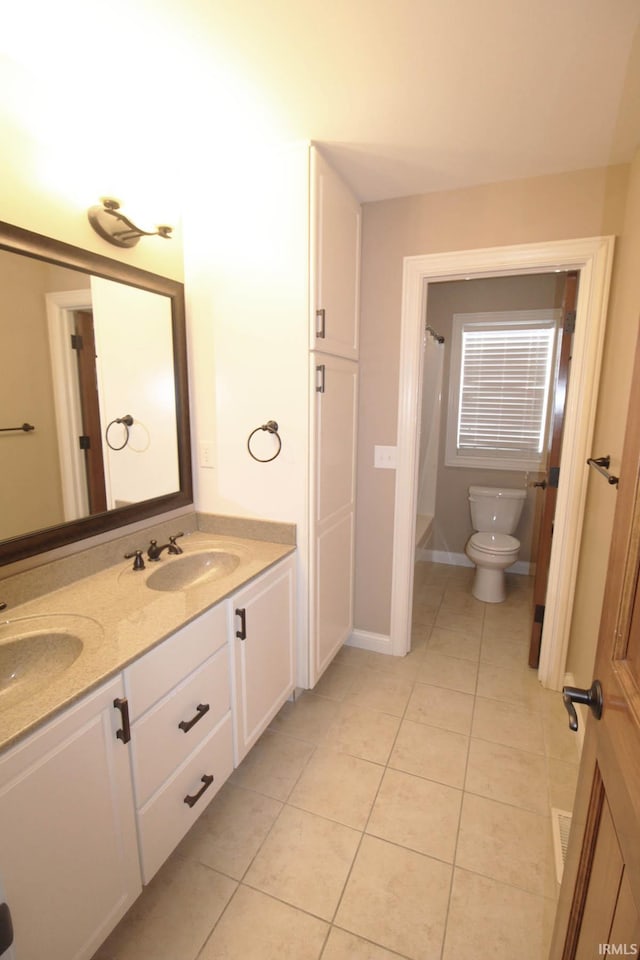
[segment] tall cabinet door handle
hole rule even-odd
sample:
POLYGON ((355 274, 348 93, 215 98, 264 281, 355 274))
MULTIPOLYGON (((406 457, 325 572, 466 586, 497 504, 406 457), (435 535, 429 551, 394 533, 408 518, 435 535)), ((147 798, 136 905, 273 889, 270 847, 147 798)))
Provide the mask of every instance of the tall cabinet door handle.
POLYGON ((317 309, 316 312, 316 337, 323 340, 326 336, 325 317, 325 309, 317 309))
POLYGON ((325 393, 325 364, 321 364, 316 367, 316 373, 317 377, 316 388, 316 392, 321 393, 325 393))
POLYGON ((116 732, 116 737, 121 740, 123 744, 127 744, 131 740, 129 710, 127 698, 116 698, 113 703, 114 709, 119 710, 121 714, 122 726, 123 727, 116 732))
POLYGON ((235 610, 235 615, 240 618, 240 629, 236 631, 236 638, 243 640, 247 639, 246 638, 246 610, 243 608, 239 608, 235 610))

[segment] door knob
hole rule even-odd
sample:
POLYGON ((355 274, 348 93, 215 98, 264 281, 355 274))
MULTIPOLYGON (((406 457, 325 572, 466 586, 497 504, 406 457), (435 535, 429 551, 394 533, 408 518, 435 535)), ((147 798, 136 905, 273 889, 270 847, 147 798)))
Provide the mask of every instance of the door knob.
POLYGON ((543 489, 546 489, 547 483, 546 479, 542 479, 544 480, 536 481, 532 482, 531 486, 534 487, 539 487, 543 489))
POLYGON ((603 698, 602 687, 599 680, 595 679, 589 689, 578 688, 569 686, 564 686, 562 690, 564 705, 569 715, 569 726, 572 731, 577 731, 578 727, 578 719, 574 704, 577 703, 583 704, 589 707, 595 719, 600 719, 602 715, 603 705, 603 698))

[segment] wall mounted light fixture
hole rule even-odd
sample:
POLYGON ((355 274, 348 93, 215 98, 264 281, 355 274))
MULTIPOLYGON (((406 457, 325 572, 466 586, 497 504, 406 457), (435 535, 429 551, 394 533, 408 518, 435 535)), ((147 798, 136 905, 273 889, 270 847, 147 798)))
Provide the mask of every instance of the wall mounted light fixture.
POLYGON ((155 231, 145 231, 138 227, 120 211, 120 202, 113 198, 106 197, 100 199, 101 205, 92 206, 88 211, 88 219, 95 231, 104 239, 110 243, 122 247, 134 247, 142 236, 158 236, 169 239, 173 228, 166 225, 158 225, 155 231))

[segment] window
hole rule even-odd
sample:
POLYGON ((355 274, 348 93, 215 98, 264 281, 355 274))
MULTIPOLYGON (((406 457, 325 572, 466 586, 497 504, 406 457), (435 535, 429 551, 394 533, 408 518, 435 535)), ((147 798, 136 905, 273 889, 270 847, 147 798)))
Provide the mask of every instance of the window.
POLYGON ((454 315, 447 432, 446 465, 514 470, 536 470, 542 467, 545 459, 549 393, 554 354, 556 325, 560 310, 454 315))

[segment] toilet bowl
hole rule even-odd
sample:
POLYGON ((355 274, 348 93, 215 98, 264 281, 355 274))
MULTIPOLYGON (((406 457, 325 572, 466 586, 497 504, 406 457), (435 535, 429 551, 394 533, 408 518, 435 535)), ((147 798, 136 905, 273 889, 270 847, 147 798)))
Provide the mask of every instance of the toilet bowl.
POLYGON ((522 489, 471 486, 469 490, 469 501, 474 532, 467 543, 464 551, 477 568, 471 593, 478 599, 490 603, 498 603, 506 600, 506 588, 504 571, 518 559, 520 541, 510 534, 516 529, 522 510, 526 494, 522 489))

